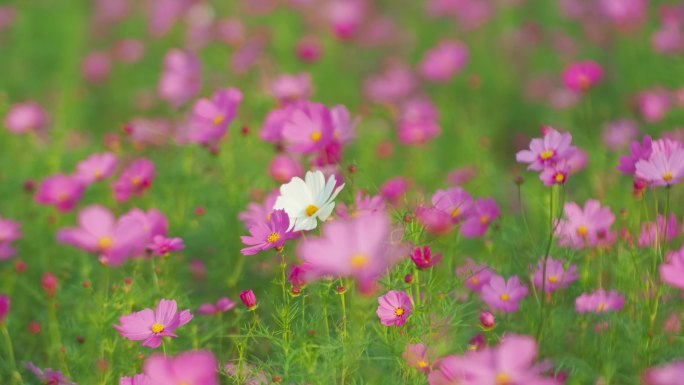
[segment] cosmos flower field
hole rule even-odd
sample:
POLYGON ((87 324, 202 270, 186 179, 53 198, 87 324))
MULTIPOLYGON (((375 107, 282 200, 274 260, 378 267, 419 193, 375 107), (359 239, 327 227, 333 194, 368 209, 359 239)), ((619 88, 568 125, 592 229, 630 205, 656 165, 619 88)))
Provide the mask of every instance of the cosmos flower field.
POLYGON ((221 384, 366 385, 684 385, 684 266, 682 188, 684 163, 684 1, 649 0, 101 0, 85 1, 11 0, 0 5, 0 385, 217 385, 221 384))

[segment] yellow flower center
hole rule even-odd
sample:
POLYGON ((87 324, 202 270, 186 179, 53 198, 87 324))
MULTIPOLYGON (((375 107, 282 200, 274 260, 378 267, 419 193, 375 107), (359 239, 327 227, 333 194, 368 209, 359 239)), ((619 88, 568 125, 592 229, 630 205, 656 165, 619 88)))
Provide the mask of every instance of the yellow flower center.
POLYGON ((159 323, 154 323, 151 327, 151 331, 156 334, 158 334, 164 331, 164 325, 163 325, 159 323))
POLYGON ((458 217, 461 213, 460 209, 458 208, 454 208, 451 213, 451 217, 454 218, 458 217))
POLYGON ((578 235, 582 236, 586 236, 588 232, 588 228, 584 225, 580 225, 576 230, 578 235))
POLYGON ((470 282, 473 284, 478 284, 480 281, 478 277, 474 276, 471 279, 470 277, 470 282))
POLYGON ((270 243, 274 243, 278 241, 280 237, 280 234, 276 232, 272 233, 267 237, 267 242, 270 243))
POLYGON ((606 305, 602 303, 601 302, 598 306, 597 304, 596 311, 598 312, 602 312, 606 310, 606 305))
POLYGON ((490 221, 490 217, 487 215, 482 215, 480 218, 480 222, 484 224, 484 223, 488 223, 490 221))
POLYGON ((134 186, 138 186, 142 183, 142 179, 140 177, 136 176, 131 179, 131 184, 134 186))
POLYGON ((395 310, 395 315, 398 317, 402 316, 404 313, 404 309, 400 307, 395 310))
POLYGON ((427 362, 423 360, 419 360, 417 363, 417 364, 420 368, 424 368, 428 367, 428 363, 427 362))
POLYGON ((313 131, 315 132, 311 133, 310 138, 313 142, 318 142, 322 137, 322 133, 319 131, 313 131))
POLYGON ((67 200, 68 198, 68 194, 64 193, 59 193, 57 196, 58 203, 59 202, 63 202, 67 200))
POLYGON ((103 175, 102 171, 98 169, 93 172, 93 175, 96 179, 100 179, 103 175))
POLYGON ((554 275, 550 276, 549 275, 548 281, 553 284, 554 283, 558 282, 559 279, 558 276, 554 275))
POLYGON ((540 154, 540 158, 543 160, 547 160, 553 157, 554 153, 554 151, 548 150, 546 151, 545 151, 540 154))
POLYGON ((311 204, 312 205, 307 206, 305 210, 305 213, 307 217, 311 217, 312 216, 317 212, 319 208, 315 205, 311 204))
POLYGON ((590 81, 587 75, 583 74, 582 74, 578 76, 578 79, 580 87, 582 90, 586 90, 588 89, 590 85, 590 81))
POLYGON ((662 174, 662 179, 666 182, 670 182, 673 178, 673 174, 671 172, 667 171, 662 174))
POLYGON ((500 295, 500 299, 503 301, 508 301, 509 299, 509 295, 506 293, 504 293, 500 295))
POLYGON ((352 267, 356 269, 362 268, 363 267, 367 265, 369 260, 368 256, 364 254, 356 254, 351 257, 350 262, 352 267))
POLYGON ((213 123, 213 124, 217 126, 222 124, 224 120, 224 117, 222 115, 218 115, 214 117, 212 121, 213 123))
POLYGON ((565 175, 562 173, 557 173, 554 178, 557 183, 563 183, 565 180, 565 175))
POLYGON ((97 245, 99 249, 104 250, 108 249, 112 246, 113 242, 112 238, 107 236, 99 238, 97 245))
POLYGON ((495 380, 496 385, 507 385, 511 384, 511 377, 508 375, 504 373, 498 373, 495 380))

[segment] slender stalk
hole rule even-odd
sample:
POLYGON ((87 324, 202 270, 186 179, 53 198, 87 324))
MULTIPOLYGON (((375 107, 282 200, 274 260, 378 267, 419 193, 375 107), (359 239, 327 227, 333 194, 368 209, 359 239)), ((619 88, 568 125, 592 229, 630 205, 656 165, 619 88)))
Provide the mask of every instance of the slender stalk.
POLYGON ((549 234, 547 244, 542 262, 542 284, 540 308, 540 315, 539 324, 537 332, 537 340, 540 341, 542 332, 545 324, 546 291, 547 271, 547 263, 554 235, 554 226, 553 222, 554 218, 554 186, 552 186, 550 190, 549 209, 549 234))
POLYGON ((12 341, 5 325, 0 323, 0 331, 3 336, 7 351, 8 358, 11 369, 12 370, 10 379, 12 385, 22 384, 23 383, 21 375, 17 369, 15 357, 13 347, 12 341))

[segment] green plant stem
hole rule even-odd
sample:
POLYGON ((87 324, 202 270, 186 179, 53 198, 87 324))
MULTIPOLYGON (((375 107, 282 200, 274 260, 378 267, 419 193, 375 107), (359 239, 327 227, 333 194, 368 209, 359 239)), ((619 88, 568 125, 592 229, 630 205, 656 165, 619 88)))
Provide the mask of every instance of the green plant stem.
POLYGON ((2 333, 3 337, 6 347, 9 363, 12 371, 10 378, 12 385, 22 384, 23 382, 20 374, 17 369, 16 363, 12 341, 5 325, 0 323, 0 332, 2 333))

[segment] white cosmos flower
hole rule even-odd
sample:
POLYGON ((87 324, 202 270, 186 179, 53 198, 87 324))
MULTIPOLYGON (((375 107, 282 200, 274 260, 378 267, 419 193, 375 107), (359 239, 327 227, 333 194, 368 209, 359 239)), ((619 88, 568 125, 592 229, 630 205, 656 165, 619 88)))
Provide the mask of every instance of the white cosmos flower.
POLYGON ((335 176, 330 176, 326 183, 324 174, 320 171, 308 171, 305 176, 305 181, 298 177, 293 177, 289 183, 285 184, 280 187, 280 195, 277 199, 273 209, 283 209, 288 214, 293 231, 311 230, 317 227, 317 219, 324 221, 329 217, 335 206, 334 199, 345 185, 343 184, 335 189, 336 181, 335 176))

